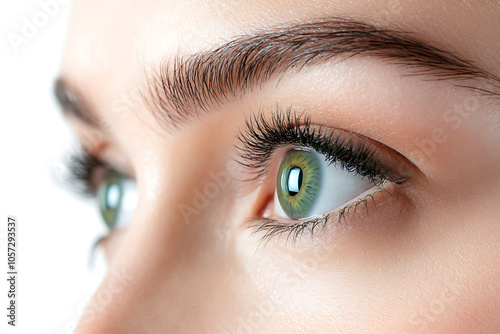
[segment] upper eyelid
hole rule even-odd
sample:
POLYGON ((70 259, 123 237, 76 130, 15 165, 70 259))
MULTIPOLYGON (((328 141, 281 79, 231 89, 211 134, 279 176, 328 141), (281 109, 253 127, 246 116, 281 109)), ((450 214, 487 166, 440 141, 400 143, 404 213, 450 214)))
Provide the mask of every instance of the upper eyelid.
POLYGON ((102 166, 102 162, 98 159, 84 152, 79 152, 70 154, 68 159, 64 161, 65 168, 67 172, 64 175, 64 183, 68 189, 79 195, 86 197, 94 197, 95 193, 95 190, 91 183, 91 178, 96 169, 102 166))
POLYGON ((87 152, 78 152, 80 153, 70 155, 70 158, 64 162, 67 172, 64 182, 71 191, 79 195, 86 197, 95 197, 100 181, 95 181, 96 173, 100 171, 102 177, 109 172, 114 172, 126 178, 133 179, 134 177, 120 170, 108 162, 87 152))
MULTIPOLYGON (((381 169, 377 171, 378 175, 394 183, 404 183, 413 173, 414 168, 410 161, 400 154, 371 139, 358 134, 338 129, 331 129, 327 131, 326 127, 322 126, 311 125, 311 121, 309 117, 297 114, 290 107, 284 111, 278 108, 269 119, 262 111, 254 115, 246 121, 245 130, 239 132, 236 150, 240 158, 239 163, 250 170, 254 175, 253 179, 257 179, 263 176, 267 172, 271 158, 277 148, 290 145, 303 146, 314 149, 322 154, 329 154, 333 162, 339 162, 344 167, 350 167, 343 158, 347 159, 351 148, 356 148, 360 154, 359 158, 364 157, 365 161, 369 160, 379 164, 381 168, 389 162, 381 162, 380 157, 386 152, 391 151, 391 155, 397 154, 398 158, 394 157, 391 165, 385 172, 381 169), (267 137, 271 133, 273 143, 269 143, 267 137), (335 152, 331 152, 332 147, 339 148, 335 152), (394 167, 397 163, 397 170, 391 171, 394 167), (292 134, 287 130, 292 127, 292 134)), ((357 171, 368 176, 371 171, 363 168, 371 168, 367 165, 359 165, 361 169, 357 171)))

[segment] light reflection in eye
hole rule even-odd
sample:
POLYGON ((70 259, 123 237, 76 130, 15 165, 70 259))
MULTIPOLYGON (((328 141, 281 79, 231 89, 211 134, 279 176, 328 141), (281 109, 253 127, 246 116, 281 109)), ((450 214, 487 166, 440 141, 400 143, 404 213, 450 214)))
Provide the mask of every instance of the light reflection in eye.
POLYGON ((106 193, 106 204, 105 202, 106 207, 111 208, 118 208, 120 203, 121 190, 118 184, 111 184, 108 189, 106 193))
POLYGON ((302 185, 302 181, 303 175, 302 169, 298 167, 293 167, 290 171, 288 179, 288 189, 290 196, 294 196, 298 194, 302 185))
POLYGON ((127 226, 131 220, 137 201, 137 191, 135 182, 115 172, 110 171, 106 175, 97 192, 97 197, 99 204, 99 209, 104 222, 109 229, 120 228, 127 226))

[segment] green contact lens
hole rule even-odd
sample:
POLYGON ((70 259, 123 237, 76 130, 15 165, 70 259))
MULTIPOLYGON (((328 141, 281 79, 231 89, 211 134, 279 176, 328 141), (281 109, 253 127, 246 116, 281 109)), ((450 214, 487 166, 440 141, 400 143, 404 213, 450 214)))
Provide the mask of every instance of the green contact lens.
POLYGON ((105 223, 110 230, 115 226, 118 216, 122 200, 123 195, 122 178, 118 173, 109 172, 108 173, 99 187, 97 196, 99 203, 99 209, 102 217, 105 223))
POLYGON ((320 191, 322 168, 321 162, 315 152, 297 149, 293 149, 285 155, 279 167, 277 178, 277 196, 282 209, 287 216, 292 219, 298 219, 307 218, 316 200, 320 191))

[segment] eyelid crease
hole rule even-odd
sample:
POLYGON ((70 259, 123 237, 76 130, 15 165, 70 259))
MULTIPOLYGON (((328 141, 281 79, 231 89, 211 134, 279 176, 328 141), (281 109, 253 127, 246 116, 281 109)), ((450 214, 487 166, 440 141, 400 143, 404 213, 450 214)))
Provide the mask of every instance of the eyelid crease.
POLYGON ((412 173, 411 163, 404 157, 400 155, 388 166, 390 160, 383 162, 378 151, 393 150, 366 137, 339 129, 328 129, 323 126, 311 125, 310 118, 299 115, 290 108, 284 111, 278 107, 268 120, 262 111, 246 119, 245 128, 237 137, 239 144, 234 145, 239 158, 238 163, 248 170, 252 176, 249 180, 256 180, 264 177, 269 169, 271 159, 278 148, 293 146, 310 148, 325 156, 329 164, 337 163, 344 169, 367 178, 376 184, 386 180, 396 184, 402 184, 409 178, 412 173))

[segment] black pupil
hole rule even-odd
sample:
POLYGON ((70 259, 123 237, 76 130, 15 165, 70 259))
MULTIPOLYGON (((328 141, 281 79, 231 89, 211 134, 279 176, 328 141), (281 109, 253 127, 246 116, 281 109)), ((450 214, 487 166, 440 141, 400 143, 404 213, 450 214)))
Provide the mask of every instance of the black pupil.
POLYGON ((288 179, 288 191, 290 196, 294 196, 298 194, 302 185, 302 181, 303 175, 302 169, 298 167, 293 167, 290 171, 288 179))

